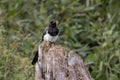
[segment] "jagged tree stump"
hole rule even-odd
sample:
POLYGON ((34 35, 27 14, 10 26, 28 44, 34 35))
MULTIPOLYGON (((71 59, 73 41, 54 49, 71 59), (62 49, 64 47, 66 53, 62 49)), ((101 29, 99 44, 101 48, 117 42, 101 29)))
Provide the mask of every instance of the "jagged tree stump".
POLYGON ((75 52, 67 50, 63 47, 57 45, 46 43, 48 42, 42 42, 38 48, 38 50, 39 56, 38 61, 35 65, 35 80, 92 80, 90 75, 89 74, 88 70, 86 69, 84 64, 83 61, 80 56, 75 53, 75 52))

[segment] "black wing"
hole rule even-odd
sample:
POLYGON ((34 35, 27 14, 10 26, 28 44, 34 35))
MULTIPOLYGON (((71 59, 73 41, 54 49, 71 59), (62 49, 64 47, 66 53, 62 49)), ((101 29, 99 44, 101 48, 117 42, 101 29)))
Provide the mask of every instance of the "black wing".
POLYGON ((33 59, 32 64, 33 66, 38 60, 38 50, 37 50, 33 59))
POLYGON ((42 40, 40 41, 43 41, 44 37, 44 36, 47 32, 48 29, 46 28, 43 33, 42 36, 42 40))

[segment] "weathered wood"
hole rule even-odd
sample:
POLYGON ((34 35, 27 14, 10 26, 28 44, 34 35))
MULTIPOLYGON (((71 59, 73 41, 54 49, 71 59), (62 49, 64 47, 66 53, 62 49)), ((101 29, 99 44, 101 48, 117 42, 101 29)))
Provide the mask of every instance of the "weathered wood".
POLYGON ((75 53, 76 52, 66 50, 64 47, 52 44, 46 43, 48 42, 43 42, 43 44, 42 42, 38 48, 39 56, 38 61, 35 65, 35 80, 92 80, 90 75, 89 74, 88 70, 86 69, 84 64, 83 61, 80 56, 75 53))

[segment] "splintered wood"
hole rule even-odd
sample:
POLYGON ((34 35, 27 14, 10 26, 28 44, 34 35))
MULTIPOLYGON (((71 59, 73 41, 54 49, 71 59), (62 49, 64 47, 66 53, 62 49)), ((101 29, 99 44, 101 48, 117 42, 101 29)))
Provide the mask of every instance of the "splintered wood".
POLYGON ((44 42, 42 43, 41 43, 38 50, 39 54, 38 62, 35 65, 35 80, 92 80, 87 69, 86 69, 82 59, 81 58, 81 57, 74 52, 72 51, 68 51, 63 47, 56 45, 45 42, 44 42))

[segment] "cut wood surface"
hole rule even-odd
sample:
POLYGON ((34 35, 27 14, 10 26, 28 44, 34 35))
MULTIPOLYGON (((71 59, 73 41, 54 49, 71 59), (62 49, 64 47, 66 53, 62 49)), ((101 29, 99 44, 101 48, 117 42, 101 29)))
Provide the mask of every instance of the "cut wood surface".
POLYGON ((92 80, 90 75, 83 62, 82 58, 73 51, 70 51, 61 46, 47 43, 48 42, 42 42, 38 48, 39 56, 38 61, 35 65, 35 80, 92 80))

